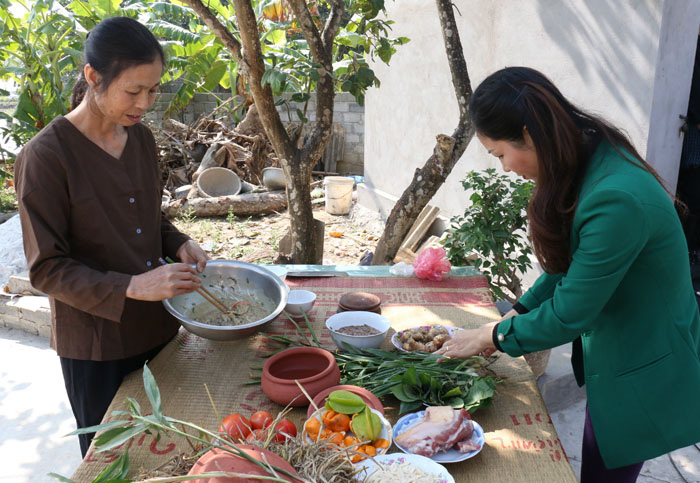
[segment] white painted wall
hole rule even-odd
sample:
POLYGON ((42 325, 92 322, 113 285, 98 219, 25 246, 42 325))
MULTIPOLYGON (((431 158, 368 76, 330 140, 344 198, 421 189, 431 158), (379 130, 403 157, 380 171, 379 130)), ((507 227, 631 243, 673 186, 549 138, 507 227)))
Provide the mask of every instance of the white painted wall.
MULTIPOLYGON (((601 114, 610 121, 626 130, 641 153, 646 153, 654 89, 655 71, 664 4, 661 0, 455 0, 457 22, 473 88, 491 72, 507 66, 523 65, 538 69, 550 77, 568 98, 584 109, 601 114)), ((366 187, 360 193, 360 203, 387 213, 409 183, 416 168, 422 166, 431 154, 437 133, 452 133, 458 120, 458 112, 434 2, 426 0, 397 0, 386 2, 388 18, 395 20, 393 35, 410 37, 411 42, 399 48, 389 65, 377 62, 373 67, 381 81, 381 88, 370 91, 366 97, 365 173, 366 187)), ((433 200, 447 217, 463 212, 467 199, 460 182, 468 170, 498 167, 497 160, 488 155, 475 138, 433 200)), ((665 0, 674 3, 699 2, 695 0, 665 0)))
POLYGON ((687 113, 688 103, 698 36, 700 32, 700 1, 679 1, 665 0, 656 64, 656 71, 646 156, 647 161, 654 166, 666 183, 669 190, 674 193, 676 189, 683 140, 679 133, 683 122, 679 116, 687 113))

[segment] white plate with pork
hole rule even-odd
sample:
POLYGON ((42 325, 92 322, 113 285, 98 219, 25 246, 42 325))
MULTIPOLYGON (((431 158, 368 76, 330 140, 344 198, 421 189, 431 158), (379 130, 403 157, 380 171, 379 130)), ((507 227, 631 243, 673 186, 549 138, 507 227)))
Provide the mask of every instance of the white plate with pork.
POLYGON ((456 409, 446 406, 432 406, 423 411, 408 414, 399 419, 394 426, 394 442, 398 448, 408 454, 417 454, 428 457, 437 463, 450 463, 462 461, 471 458, 480 452, 483 447, 485 440, 484 432, 480 425, 469 418, 468 411, 461 409, 456 409))
POLYGON ((452 338, 456 332, 463 329, 456 327, 437 325, 424 325, 410 328, 394 333, 391 339, 392 344, 398 349, 405 352, 412 351, 433 352, 441 348, 443 344, 452 338))

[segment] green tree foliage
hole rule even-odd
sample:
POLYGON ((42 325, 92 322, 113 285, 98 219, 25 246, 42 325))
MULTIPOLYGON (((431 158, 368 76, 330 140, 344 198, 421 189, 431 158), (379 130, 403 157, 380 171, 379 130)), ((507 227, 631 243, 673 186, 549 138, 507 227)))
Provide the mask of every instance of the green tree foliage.
MULTIPOLYGON (((384 8, 384 0, 346 0, 346 14, 333 44, 333 74, 337 91, 351 93, 360 105, 364 105, 364 96, 367 89, 373 86, 379 87, 380 83, 368 63, 368 59, 378 58, 388 64, 397 47, 410 41, 404 37, 392 38, 390 34, 393 21, 377 18, 384 8)), ((320 65, 313 60, 308 44, 301 32, 298 23, 282 0, 262 0, 257 5, 256 11, 262 12, 260 26, 262 32, 261 45, 266 68, 263 84, 269 84, 276 97, 288 92, 291 102, 305 104, 316 89, 320 65)), ((323 24, 327 19, 328 3, 324 0, 307 2, 317 25, 323 24)), ((307 122, 306 110, 296 109, 296 118, 303 123, 307 122)), ((289 103, 281 98, 280 103, 289 103)))
MULTIPOLYGON (((86 33, 104 18, 120 15, 136 18, 153 31, 163 44, 169 63, 162 82, 183 78, 183 83, 168 109, 168 115, 186 107, 196 92, 208 92, 220 84, 225 84, 222 79, 230 67, 228 60, 216 38, 199 24, 197 16, 187 7, 160 1, 82 0, 61 3, 53 0, 0 0, 0 79, 14 81, 19 87, 18 106, 12 115, 0 114, 7 123, 0 135, 4 139, 10 139, 20 147, 55 117, 68 113, 72 89, 83 63, 82 51, 86 33)), ((12 160, 14 154, 2 149, 0 156, 12 160)))
POLYGON ((448 258, 453 265, 468 265, 468 255, 474 253, 479 257, 471 263, 488 277, 491 292, 495 300, 507 300, 513 303, 522 293, 519 276, 531 267, 530 256, 532 252, 525 234, 527 220, 526 210, 534 185, 531 181, 514 180, 503 174, 497 174, 495 169, 488 169, 482 172, 470 171, 461 183, 465 190, 473 190, 470 197, 471 205, 467 207, 463 215, 454 216, 451 220, 451 225, 443 242, 448 258))
MULTIPOLYGON (((117 15, 131 16, 142 22, 160 39, 169 62, 162 82, 181 80, 180 86, 166 111, 166 117, 177 114, 187 106, 197 92, 213 92, 218 85, 236 95, 249 96, 245 80, 241 78, 237 60, 203 23, 191 8, 181 2, 122 0, 77 0, 60 2, 53 0, 0 0, 0 80, 13 80, 19 87, 18 107, 12 115, 0 114, 6 125, 0 132, 0 139, 11 140, 20 147, 55 117, 68 112, 70 96, 82 62, 81 54, 86 33, 104 18, 117 15)), ((307 44, 292 15, 286 13, 281 0, 252 0, 258 19, 264 58, 267 70, 262 83, 269 83, 276 97, 288 92, 290 100, 304 104, 308 101, 318 79, 318 65, 313 61, 307 44)), ((380 83, 367 64, 367 56, 377 56, 388 63, 397 45, 407 42, 406 38, 392 39, 388 36, 391 22, 377 18, 384 5, 383 0, 347 0, 348 13, 334 47, 334 75, 338 91, 351 92, 362 104, 366 88, 380 83)), ((207 6, 237 38, 233 3, 223 0, 207 0, 207 6)), ((324 21, 325 1, 313 2, 318 24, 324 21)), ((13 160, 14 155, 0 146, 0 159, 13 160)), ((296 117, 303 122, 307 121, 305 108, 295 110, 296 117)), ((239 116, 247 105, 239 106, 239 116)), ((0 96, 9 94, 0 89, 0 96)), ((280 103, 289 102, 282 97, 280 103)))
MULTIPOLYGON (((19 87, 19 97, 17 107, 12 116, 0 112, 0 118, 10 125, 0 135, 4 141, 10 138, 18 147, 24 144, 54 117, 67 111, 67 100, 70 96, 74 81, 71 75, 79 65, 85 29, 74 17, 56 2, 48 0, 24 0, 16 1, 0 0, 0 79, 15 81, 19 87), (12 13, 18 10, 24 12, 18 15, 12 13)), ((12 157, 11 153, 0 147, 0 157, 12 157)), ((4 90, 0 95, 10 94, 4 90)))

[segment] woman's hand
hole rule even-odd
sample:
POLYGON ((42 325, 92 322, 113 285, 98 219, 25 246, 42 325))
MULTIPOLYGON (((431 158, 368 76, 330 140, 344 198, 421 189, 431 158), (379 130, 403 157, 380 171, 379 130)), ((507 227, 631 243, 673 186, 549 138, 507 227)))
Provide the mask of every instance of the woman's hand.
POLYGON ((197 272, 202 273, 205 269, 208 257, 204 250, 193 240, 188 240, 180 246, 176 254, 177 258, 184 263, 191 264, 196 264, 197 272))
POLYGON ((153 301, 160 301, 178 295, 191 292, 199 288, 201 281, 194 268, 187 264, 183 263, 174 263, 161 266, 153 270, 132 277, 126 291, 126 297, 138 300, 153 301))
POLYGON ((449 357, 466 358, 484 353, 485 358, 489 356, 496 350, 492 340, 492 331, 497 322, 493 322, 476 329, 468 329, 456 331, 453 337, 449 340, 438 350, 433 353, 449 357))

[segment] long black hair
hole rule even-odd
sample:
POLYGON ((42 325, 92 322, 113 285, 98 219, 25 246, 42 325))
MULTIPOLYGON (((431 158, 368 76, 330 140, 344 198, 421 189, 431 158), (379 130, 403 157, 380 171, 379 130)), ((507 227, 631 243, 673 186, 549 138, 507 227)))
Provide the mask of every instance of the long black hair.
MULTIPOLYGON (((89 32, 86 38, 84 46, 84 61, 92 66, 101 76, 101 81, 98 87, 99 91, 104 91, 119 74, 125 70, 132 67, 153 62, 159 58, 165 67, 165 57, 163 49, 153 34, 144 26, 136 20, 126 17, 112 17, 102 21, 89 32)), ((88 84, 82 73, 75 85, 71 102, 71 110, 79 105, 88 89, 88 84)))
POLYGON ((649 171, 664 186, 657 173, 636 151, 626 134, 603 119, 579 109, 566 99, 548 78, 534 69, 523 67, 509 67, 491 74, 474 91, 469 106, 469 112, 477 133, 492 139, 508 141, 518 145, 524 145, 524 126, 532 139, 538 160, 538 174, 533 195, 528 207, 528 219, 534 252, 543 268, 550 273, 560 273, 568 270, 571 260, 569 239, 580 188, 590 157, 602 138, 609 142, 630 161, 649 171))

